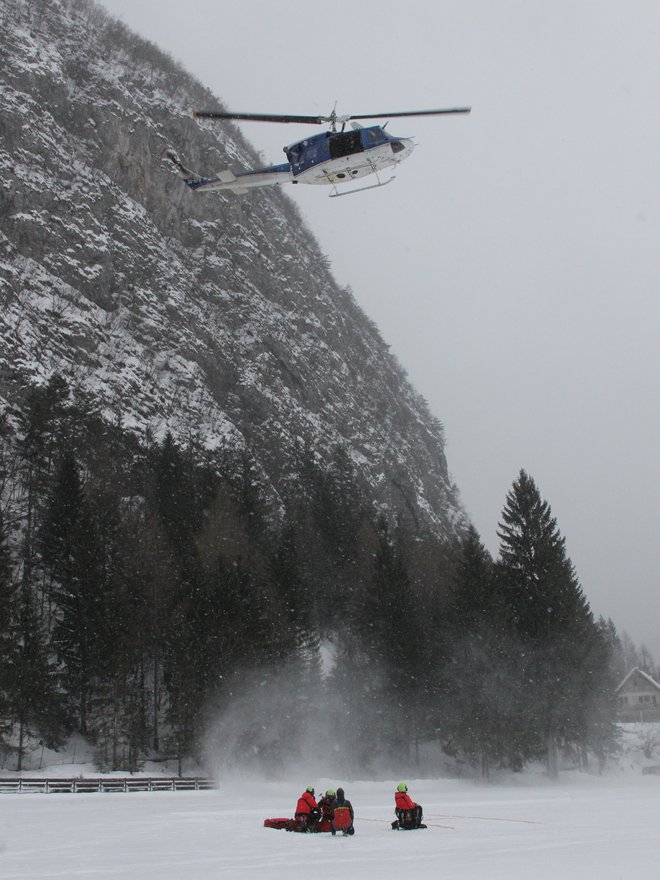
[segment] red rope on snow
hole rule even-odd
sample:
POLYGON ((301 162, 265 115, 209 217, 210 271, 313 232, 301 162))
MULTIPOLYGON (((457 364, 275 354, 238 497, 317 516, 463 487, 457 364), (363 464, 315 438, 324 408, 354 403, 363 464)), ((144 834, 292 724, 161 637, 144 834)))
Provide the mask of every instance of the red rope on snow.
POLYGON ((497 817, 471 816, 444 814, 443 815, 433 816, 430 818, 447 818, 472 820, 495 821, 541 825, 546 823, 535 820, 514 819, 497 817))
MULTIPOLYGON (((387 822, 391 824, 390 820, 380 819, 372 819, 357 817, 355 821, 368 822, 387 822)), ((438 824, 428 825, 428 823, 424 823, 429 827, 435 827, 447 830, 456 830, 454 826, 442 825, 438 824)))

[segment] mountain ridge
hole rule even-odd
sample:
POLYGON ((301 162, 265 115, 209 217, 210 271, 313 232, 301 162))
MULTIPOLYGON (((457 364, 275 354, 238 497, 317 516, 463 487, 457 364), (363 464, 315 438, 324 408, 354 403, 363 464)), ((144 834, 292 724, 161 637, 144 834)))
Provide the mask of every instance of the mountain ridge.
POLYGON ((279 191, 260 191, 243 198, 231 195, 195 196, 161 163, 161 152, 172 142, 194 168, 255 164, 256 153, 232 125, 216 133, 190 118, 191 105, 221 106, 220 102, 169 58, 88 0, 60 0, 54 3, 1 0, 3 55, 7 60, 0 102, 0 301, 0 401, 10 413, 24 384, 45 382, 56 371, 98 399, 105 417, 136 433, 198 437, 203 446, 249 446, 274 497, 295 474, 293 449, 307 443, 326 462, 335 446, 344 446, 378 506, 391 517, 403 516, 447 539, 465 530, 466 517, 448 473, 442 428, 350 292, 337 285, 319 246, 304 225, 294 204, 279 191))

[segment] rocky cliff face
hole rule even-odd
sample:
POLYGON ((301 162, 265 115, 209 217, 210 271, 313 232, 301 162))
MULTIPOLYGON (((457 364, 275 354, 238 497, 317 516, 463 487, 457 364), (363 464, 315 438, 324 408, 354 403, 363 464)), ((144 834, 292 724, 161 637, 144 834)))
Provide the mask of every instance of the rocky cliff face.
POLYGON ((199 437, 206 446, 249 444, 274 498, 294 473, 293 450, 304 442, 326 461, 337 444, 345 446, 377 503, 390 511, 402 511, 440 535, 450 535, 464 526, 464 517, 446 469, 442 431, 369 320, 346 291, 338 287, 316 242, 303 225, 294 205, 280 191, 257 191, 247 196, 192 194, 162 162, 161 153, 172 143, 191 166, 209 169, 256 164, 256 154, 232 126, 213 132, 191 119, 190 108, 219 102, 172 61, 86 0, 0 0, 0 56, 3 60, 0 105, 0 404, 10 413, 22 384, 43 381, 56 370, 100 400, 105 416, 133 431, 199 437))

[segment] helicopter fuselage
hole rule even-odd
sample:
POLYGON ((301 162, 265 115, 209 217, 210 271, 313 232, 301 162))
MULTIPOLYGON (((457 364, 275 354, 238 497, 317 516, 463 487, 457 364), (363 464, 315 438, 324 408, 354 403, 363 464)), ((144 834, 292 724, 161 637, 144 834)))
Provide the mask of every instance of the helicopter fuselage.
POLYGON ((360 178, 398 164, 410 155, 415 146, 411 140, 390 136, 380 125, 366 128, 359 127, 352 131, 336 132, 329 131, 312 136, 285 148, 293 178, 292 182, 314 184, 337 184, 360 178))

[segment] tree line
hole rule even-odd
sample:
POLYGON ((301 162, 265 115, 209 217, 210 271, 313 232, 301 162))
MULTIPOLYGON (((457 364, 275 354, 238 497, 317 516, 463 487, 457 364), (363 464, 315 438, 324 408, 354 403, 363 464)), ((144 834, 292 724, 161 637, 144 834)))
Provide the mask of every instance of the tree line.
POLYGON ((76 732, 94 744, 99 769, 137 770, 146 758, 200 758, 212 716, 246 690, 256 675, 271 688, 287 724, 274 725, 263 694, 237 737, 235 759, 268 762, 284 752, 295 755, 307 724, 322 703, 331 707, 333 734, 362 769, 380 755, 418 759, 424 743, 437 742, 445 752, 487 774, 496 767, 521 768, 529 760, 546 759, 550 774, 556 774, 560 753, 570 751, 583 763, 591 752, 603 760, 615 742, 614 689, 621 677, 622 645, 613 623, 593 618, 555 520, 532 478, 521 470, 506 499, 499 526, 500 554, 494 561, 472 527, 457 540, 443 541, 405 520, 377 510, 345 447, 337 446, 330 461, 322 461, 310 445, 300 444, 295 473, 281 479, 275 500, 265 490, 255 454, 247 448, 207 450, 195 442, 136 436, 102 418, 93 400, 55 376, 45 385, 27 389, 20 407, 0 423, 0 747, 5 765, 20 769, 35 742, 55 748, 76 732), (293 670, 286 689, 277 692, 277 671, 293 670), (333 668, 323 671, 322 647, 332 645, 333 668))

